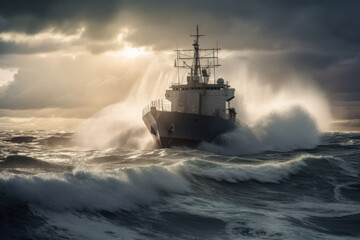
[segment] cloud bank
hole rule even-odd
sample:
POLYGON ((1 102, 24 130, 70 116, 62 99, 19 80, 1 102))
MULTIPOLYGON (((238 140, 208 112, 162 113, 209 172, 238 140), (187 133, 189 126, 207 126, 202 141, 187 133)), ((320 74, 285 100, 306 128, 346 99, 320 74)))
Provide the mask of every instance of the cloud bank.
MULTIPOLYGON (((352 129, 358 122, 360 128, 360 110, 358 106, 360 102, 360 58, 359 54, 360 44, 360 17, 357 11, 360 7, 360 1, 275 1, 271 0, 237 1, 232 0, 218 1, 149 1, 107 0, 47 1, 5 0, 0 2, 0 69, 18 69, 13 80, 0 79, 8 84, 0 86, 0 117, 25 117, 42 115, 45 110, 57 117, 67 118, 72 115, 83 118, 112 103, 127 99, 135 86, 140 85, 147 68, 154 67, 153 60, 161 62, 157 72, 153 72, 153 78, 157 78, 164 69, 168 70, 172 61, 168 52, 176 47, 177 42, 181 48, 190 46, 191 42, 187 35, 198 23, 206 36, 201 43, 205 46, 213 46, 217 39, 221 48, 231 55, 222 57, 229 68, 239 68, 246 65, 247 76, 267 86, 274 94, 282 91, 284 87, 295 82, 299 88, 310 85, 322 90, 324 96, 329 102, 331 112, 339 127, 351 122, 352 129), (132 58, 120 54, 125 49, 129 49, 133 52, 141 48, 152 54, 132 58), (233 61, 243 64, 234 66, 233 61)), ((236 84, 237 79, 228 79, 236 84)), ((227 72, 225 63, 223 73, 227 72)))

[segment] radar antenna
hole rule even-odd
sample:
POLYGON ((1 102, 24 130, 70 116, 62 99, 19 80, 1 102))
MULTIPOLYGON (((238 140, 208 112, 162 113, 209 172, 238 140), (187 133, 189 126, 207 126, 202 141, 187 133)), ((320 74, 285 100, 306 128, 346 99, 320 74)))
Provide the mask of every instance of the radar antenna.
POLYGON ((209 79, 210 71, 211 68, 214 68, 213 73, 215 83, 215 68, 220 66, 218 59, 218 51, 221 49, 217 47, 215 48, 207 48, 203 49, 199 47, 199 38, 205 35, 199 34, 199 28, 196 24, 196 34, 190 34, 190 37, 194 37, 193 49, 176 49, 177 55, 175 62, 175 67, 180 68, 185 68, 190 69, 190 73, 188 77, 188 83, 197 82, 202 82, 206 83, 209 79), (193 52, 193 57, 188 53, 193 52), (199 55, 201 51, 201 56, 199 55), (192 63, 190 62, 192 59, 192 63), (206 60, 206 62, 203 61, 206 60))

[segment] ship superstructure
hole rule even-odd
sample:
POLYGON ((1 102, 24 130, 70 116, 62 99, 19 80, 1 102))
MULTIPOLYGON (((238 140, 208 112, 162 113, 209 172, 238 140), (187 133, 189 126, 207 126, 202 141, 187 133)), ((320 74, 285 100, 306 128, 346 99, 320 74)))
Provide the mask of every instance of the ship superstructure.
POLYGON ((213 48, 201 49, 199 46, 199 38, 204 35, 199 35, 199 29, 197 25, 196 34, 189 36, 194 37, 193 49, 175 50, 177 57, 175 61, 175 66, 178 70, 178 77, 177 82, 172 84, 165 94, 166 99, 171 103, 169 104, 162 99, 151 102, 143 111, 143 119, 148 129, 153 136, 160 147, 182 146, 195 147, 201 142, 210 142, 219 135, 236 127, 236 113, 235 109, 230 107, 230 102, 234 97, 234 93, 235 89, 230 87, 222 78, 216 79, 215 73, 216 67, 220 66, 218 59, 219 48, 213 48), (180 69, 185 69, 189 72, 186 78, 186 83, 180 83, 179 73, 180 69), (211 71, 213 71, 213 75, 211 77, 211 71))

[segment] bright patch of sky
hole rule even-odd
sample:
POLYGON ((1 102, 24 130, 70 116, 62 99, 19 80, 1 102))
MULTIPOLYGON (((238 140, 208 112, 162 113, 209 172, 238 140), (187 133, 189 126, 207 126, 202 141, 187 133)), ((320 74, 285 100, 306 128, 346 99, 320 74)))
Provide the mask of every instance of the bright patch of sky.
POLYGON ((0 68, 0 88, 7 86, 13 81, 14 81, 14 77, 15 75, 18 71, 18 69, 8 69, 0 68))

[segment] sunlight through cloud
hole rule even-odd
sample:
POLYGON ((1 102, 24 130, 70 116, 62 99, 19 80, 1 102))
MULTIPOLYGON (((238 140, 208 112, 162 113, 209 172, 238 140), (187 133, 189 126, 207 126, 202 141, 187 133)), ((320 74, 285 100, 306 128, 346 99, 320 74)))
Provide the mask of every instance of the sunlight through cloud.
POLYGON ((125 46, 123 50, 119 51, 110 51, 106 52, 106 55, 109 56, 123 58, 132 59, 141 56, 151 55, 152 53, 152 51, 151 50, 147 50, 147 48, 143 47, 136 48, 136 47, 125 46))

